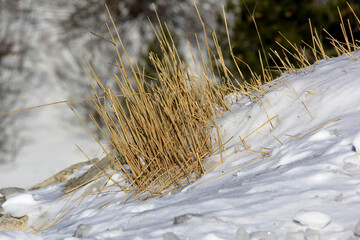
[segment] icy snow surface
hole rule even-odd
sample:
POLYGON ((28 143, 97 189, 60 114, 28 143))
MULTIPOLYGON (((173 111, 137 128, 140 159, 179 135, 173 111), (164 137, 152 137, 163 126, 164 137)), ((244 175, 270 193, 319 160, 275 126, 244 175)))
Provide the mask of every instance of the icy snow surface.
MULTIPOLYGON (((357 239, 354 232, 356 224, 360 221, 360 135, 360 62, 347 56, 342 56, 333 59, 321 61, 306 69, 299 70, 297 74, 286 74, 263 88, 266 94, 257 101, 244 98, 232 104, 232 111, 227 112, 224 119, 219 119, 223 142, 228 141, 222 155, 225 162, 198 180, 169 195, 141 202, 133 198, 123 203, 125 194, 114 187, 99 194, 90 195, 80 201, 53 226, 34 235, 22 232, 0 232, 0 239, 78 239, 82 237, 89 239, 304 239, 357 239)), ((71 198, 57 199, 61 194, 62 184, 57 184, 46 188, 11 196, 4 204, 4 212, 8 211, 17 216, 26 214, 34 228, 39 227, 44 219, 56 220, 66 211, 81 194, 89 190, 90 185, 82 189, 71 198)), ((220 152, 207 159, 207 166, 212 166, 220 162, 220 152)), ((356 52, 354 56, 360 59, 360 52, 356 52)), ((228 101, 236 98, 228 95, 228 101)))

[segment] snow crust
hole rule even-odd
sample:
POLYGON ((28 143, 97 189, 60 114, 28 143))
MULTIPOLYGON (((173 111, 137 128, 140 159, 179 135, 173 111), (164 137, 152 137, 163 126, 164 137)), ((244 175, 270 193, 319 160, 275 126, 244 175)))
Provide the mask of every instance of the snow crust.
MULTIPOLYGON (((49 187, 12 196, 4 204, 4 210, 19 216, 25 214, 29 216, 30 223, 36 228, 41 221, 49 218, 55 221, 65 209, 71 209, 55 225, 34 235, 30 233, 20 232, 0 232, 0 239, 78 239, 84 237, 88 239, 303 239, 356 239, 359 231, 355 229, 360 219, 360 161, 358 157, 359 152, 360 116, 360 62, 345 56, 321 61, 306 69, 301 69, 298 74, 287 74, 264 86, 265 96, 260 94, 257 101, 245 98, 236 101, 231 95, 226 99, 233 100, 232 111, 226 112, 225 117, 217 120, 221 130, 223 143, 228 141, 222 154, 224 162, 198 180, 166 196, 141 202, 133 197, 124 203, 125 193, 121 192, 114 186, 99 194, 88 185, 69 198, 57 199, 61 194, 62 184, 57 184, 49 187), (89 192, 87 197, 81 198, 81 194, 89 192), (15 206, 29 206, 25 209, 20 207, 17 211, 15 206), (70 208, 76 199, 82 199, 70 208)), ((219 152, 207 159, 207 166, 213 166, 221 161, 219 152)), ((360 52, 354 52, 354 56, 360 59, 360 52)))

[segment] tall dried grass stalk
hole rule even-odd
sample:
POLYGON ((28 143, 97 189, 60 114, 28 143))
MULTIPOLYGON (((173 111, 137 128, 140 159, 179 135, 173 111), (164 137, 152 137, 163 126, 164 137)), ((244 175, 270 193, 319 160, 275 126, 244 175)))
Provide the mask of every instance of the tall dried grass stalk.
MULTIPOLYGON (((115 76, 119 89, 105 88, 102 84, 100 79, 89 64, 92 77, 96 84, 101 87, 101 93, 96 92, 96 87, 93 88, 97 98, 94 102, 98 113, 106 125, 107 131, 101 130, 110 143, 114 151, 107 151, 105 147, 102 148, 116 167, 127 179, 127 184, 121 187, 124 191, 132 191, 134 197, 145 193, 144 197, 160 196, 182 185, 199 177, 205 172, 203 165, 205 158, 213 153, 216 147, 212 146, 211 135, 211 130, 217 127, 215 119, 219 117, 224 109, 228 111, 229 107, 223 97, 230 91, 236 91, 231 85, 218 84, 213 69, 208 67, 206 63, 210 56, 198 63, 193 55, 192 60, 196 66, 195 75, 189 60, 181 59, 167 26, 159 21, 159 27, 152 26, 163 55, 162 60, 155 53, 150 53, 150 59, 157 72, 157 85, 151 85, 147 84, 145 77, 137 63, 130 60, 113 20, 109 13, 115 34, 108 27, 111 38, 110 42, 114 45, 118 58, 117 65, 121 72, 121 76, 115 76), (125 104, 119 99, 119 95, 124 96, 125 104), (104 95, 106 104, 104 102, 102 95, 104 95), (131 67, 126 68, 126 64, 131 67), (135 82, 136 86, 131 85, 135 82)), ((206 44, 206 51, 210 55, 210 47, 206 44)), ((220 49, 217 54, 221 55, 220 49)), ((198 49, 200 53, 202 49, 198 49)))
MULTIPOLYGON (((200 62, 194 55, 194 50, 189 43, 189 50, 192 59, 182 59, 177 50, 168 28, 158 20, 158 28, 151 24, 163 55, 162 60, 155 53, 150 53, 149 57, 156 71, 157 85, 146 84, 146 76, 136 62, 130 60, 114 22, 109 14, 114 31, 107 25, 112 40, 105 40, 114 45, 117 56, 117 65, 121 72, 120 76, 115 76, 119 90, 105 88, 96 74, 90 66, 91 74, 97 85, 101 87, 101 93, 97 93, 94 87, 96 97, 94 101, 98 113, 106 124, 107 132, 100 129, 108 140, 115 151, 110 152, 103 146, 104 151, 115 166, 127 178, 127 183, 120 188, 125 191, 133 191, 133 197, 145 193, 145 198, 163 195, 187 182, 197 179, 205 172, 203 165, 206 157, 211 155, 215 149, 222 149, 222 144, 221 138, 211 142, 212 137, 219 138, 221 136, 211 136, 212 129, 217 128, 216 119, 222 115, 222 111, 230 109, 223 96, 231 92, 238 92, 243 96, 248 96, 252 99, 258 100, 266 93, 261 88, 263 84, 274 80, 269 67, 263 63, 262 56, 259 50, 259 58, 263 71, 261 76, 252 72, 250 66, 246 65, 252 74, 252 78, 246 83, 239 84, 226 66, 216 35, 212 33, 213 43, 216 50, 216 57, 212 56, 204 23, 198 11, 200 21, 204 28, 204 36, 206 40, 204 54, 198 41, 196 50, 200 56, 200 62), (223 79, 222 83, 217 83, 215 69, 222 73, 223 79), (119 96, 124 96, 125 104, 120 101, 119 96), (213 67, 213 60, 216 64, 216 68, 213 67), (232 83, 236 81, 236 88, 232 83), (215 143, 220 146, 211 146, 215 143)), ((320 59, 329 58, 323 48, 321 40, 309 21, 312 38, 312 45, 305 43, 305 47, 294 45, 283 36, 293 49, 287 49, 280 44, 283 49, 282 54, 272 51, 271 56, 275 63, 281 63, 275 67, 281 74, 285 72, 298 73, 300 68, 311 68, 311 62, 308 55, 312 53, 312 57, 317 63, 320 59), (291 59, 295 60, 296 64, 292 63, 291 59)), ((353 38, 352 31, 348 35, 343 19, 341 19, 341 28, 344 34, 344 43, 329 37, 339 55, 345 54, 353 59, 351 52, 359 48, 353 38)), ((232 54, 230 38, 228 38, 231 56, 236 64, 238 59, 232 54)), ((238 66, 239 75, 243 76, 238 66)), ((225 11, 223 10, 224 18, 226 23, 225 11)))
MULTIPOLYGON (((150 85, 145 81, 146 76, 136 62, 130 60, 114 22, 109 13, 115 33, 108 27, 111 40, 103 39, 113 45, 118 57, 116 64, 121 71, 121 76, 114 76, 119 87, 118 91, 103 86, 100 79, 89 64, 91 75, 96 84, 101 87, 101 93, 97 92, 91 77, 87 75, 93 87, 96 97, 63 101, 0 114, 0 116, 12 113, 59 103, 69 103, 73 101, 94 100, 97 111, 107 126, 107 132, 98 126, 114 150, 110 151, 95 138, 118 171, 127 179, 114 185, 134 196, 142 195, 143 199, 163 195, 187 182, 197 179, 205 172, 203 165, 205 159, 216 151, 221 151, 224 145, 216 121, 230 107, 224 98, 228 93, 235 92, 240 96, 246 96, 262 104, 262 97, 267 95, 263 86, 265 82, 271 87, 277 87, 276 83, 271 83, 273 76, 270 72, 270 68, 263 63, 261 53, 258 58, 263 69, 261 77, 253 72, 250 66, 232 54, 230 38, 228 33, 230 53, 235 64, 239 62, 246 65, 252 76, 249 82, 237 83, 236 87, 229 82, 236 82, 234 76, 226 66, 216 35, 212 32, 213 42, 217 51, 217 57, 213 56, 209 46, 204 22, 199 18, 204 28, 206 54, 204 56, 199 42, 197 51, 200 56, 200 61, 195 57, 194 50, 189 43, 190 59, 181 59, 166 25, 159 23, 157 28, 152 25, 163 54, 163 60, 153 53, 149 56, 157 72, 157 85, 150 85), (226 81, 217 84, 216 69, 224 75, 226 81), (125 98, 125 105, 121 102, 120 97, 125 98), (212 61, 217 64, 215 70, 212 61), (126 68, 125 61, 131 67, 126 68), (136 86, 131 85, 135 82, 136 86)), ((305 72, 299 68, 306 68, 312 66, 306 50, 289 42, 293 49, 289 50, 284 47, 282 54, 275 51, 269 53, 276 64, 275 68, 280 74, 305 72), (296 59, 297 63, 292 63, 291 58, 296 59)), ((351 52, 360 49, 359 41, 354 39, 351 28, 347 27, 341 18, 341 28, 344 35, 344 42, 335 39, 328 33, 329 39, 338 55, 346 55, 352 60, 357 60, 351 52)), ((309 22, 312 39, 312 45, 304 43, 318 64, 320 59, 328 59, 318 34, 309 22)), ((270 153, 251 149, 244 140, 277 117, 280 125, 280 118, 275 115, 253 131, 240 140, 246 151, 254 151, 268 157, 270 153)), ((35 231, 41 231, 54 225, 76 205, 74 204, 52 223, 45 223, 35 231)), ((262 157, 258 157, 195 187, 206 183, 236 170, 262 157)), ((328 123, 305 134, 299 138, 306 136, 340 118, 336 118, 328 123)), ((359 26, 360 20, 349 5, 359 26)), ((85 192, 77 201, 89 194, 85 192)), ((272 135, 279 143, 283 144, 277 137, 272 135)), ((298 97, 297 91, 288 83, 298 97)), ((240 76, 243 76, 240 69, 237 65, 240 76)), ((226 24, 225 10, 223 12, 226 24)), ((98 122, 93 118, 94 124, 98 122)))

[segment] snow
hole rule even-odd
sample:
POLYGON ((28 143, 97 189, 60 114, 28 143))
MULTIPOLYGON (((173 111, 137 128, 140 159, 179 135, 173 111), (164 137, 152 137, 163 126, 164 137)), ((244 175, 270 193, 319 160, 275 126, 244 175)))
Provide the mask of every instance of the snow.
POLYGON ((300 224, 304 226, 310 227, 312 229, 318 230, 323 228, 328 224, 331 222, 331 218, 327 215, 321 212, 313 211, 307 211, 303 212, 299 212, 294 216, 293 221, 300 224))
POLYGON ((32 194, 28 193, 23 193, 25 194, 20 194, 7 198, 6 202, 2 205, 3 208, 5 212, 9 213, 11 216, 16 217, 21 217, 27 214, 26 210, 27 210, 32 206, 36 204, 36 202, 34 199, 32 194))
MULTIPOLYGON (((140 202, 135 198, 130 198, 124 203, 125 194, 116 187, 110 187, 99 194, 91 184, 81 189, 72 196, 60 199, 62 184, 57 184, 41 189, 10 196, 3 206, 4 210, 18 216, 25 214, 29 216, 30 223, 35 229, 41 226, 43 220, 50 219, 50 223, 56 221, 54 225, 33 235, 30 228, 25 232, 16 231, 0 232, 0 239, 78 239, 84 237, 88 239, 273 239, 355 239, 359 235, 360 183, 360 161, 358 157, 360 126, 358 122, 360 115, 360 96, 357 91, 360 86, 360 61, 341 56, 333 59, 321 61, 306 69, 301 69, 298 74, 287 74, 264 86, 265 95, 260 95, 257 101, 247 98, 236 101, 234 95, 227 97, 228 101, 233 100, 232 111, 226 112, 225 117, 218 119, 223 142, 228 141, 222 152, 223 163, 197 180, 163 197, 140 202)), ((208 158, 206 165, 209 168, 222 161, 219 152, 208 158)), ((354 52, 354 56, 360 59, 360 52, 354 52)))

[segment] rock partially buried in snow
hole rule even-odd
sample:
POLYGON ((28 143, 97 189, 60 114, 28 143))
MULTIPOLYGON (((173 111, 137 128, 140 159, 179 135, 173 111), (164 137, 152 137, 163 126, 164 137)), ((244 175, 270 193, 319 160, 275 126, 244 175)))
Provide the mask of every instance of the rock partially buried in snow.
POLYGON ((343 193, 341 193, 337 195, 334 200, 337 202, 341 202, 344 198, 343 193))
POLYGON ((6 200, 5 196, 0 196, 0 209, 3 209, 1 207, 2 205, 6 200))
MULTIPOLYGON (((70 179, 65 185, 65 187, 63 190, 64 195, 62 197, 68 196, 69 195, 76 191, 80 188, 97 179, 102 176, 103 176, 104 172, 106 172, 110 170, 116 170, 117 168, 111 159, 107 156, 99 160, 97 160, 90 169, 80 176, 75 178, 70 179)), ((114 151, 110 155, 115 156, 113 157, 122 164, 126 164, 125 160, 114 151)), ((88 162, 83 163, 86 165, 87 163, 88 162)))
POLYGON ((69 176, 78 171, 81 167, 86 166, 91 164, 91 161, 85 161, 87 162, 83 162, 77 163, 57 173, 49 178, 34 186, 29 189, 30 190, 34 190, 46 187, 52 184, 63 182, 68 179, 69 176))
POLYGON ((26 216, 20 217, 22 218, 17 218, 13 217, 8 214, 2 215, 1 213, 0 216, 0 231, 8 231, 15 230, 15 231, 23 229, 27 224, 28 222, 28 217, 26 216))
POLYGON ((180 240, 180 238, 178 236, 171 232, 168 232, 163 235, 163 240, 180 240))
POLYGON ((250 237, 248 233, 244 228, 241 227, 239 228, 238 229, 235 236, 235 240, 250 240, 250 237))
POLYGON ((92 226, 88 224, 80 224, 77 228, 73 236, 79 238, 87 237, 89 234, 92 228, 92 226))
POLYGON ((173 225, 183 224, 184 223, 195 217, 202 217, 202 215, 200 214, 185 214, 183 215, 182 215, 175 217, 173 221, 173 225))
POLYGON ((355 227, 354 231, 354 235, 360 237, 360 221, 358 221, 355 227))
POLYGON ((327 215, 324 213, 316 211, 300 211, 293 217, 293 221, 298 224, 309 227, 311 229, 318 230, 323 228, 331 222, 331 218, 327 215))
POLYGON ((8 188, 4 188, 0 189, 0 193, 5 197, 7 197, 11 195, 16 194, 24 193, 26 190, 22 188, 14 187, 6 187, 8 188))
POLYGON ((37 204, 37 201, 35 201, 32 195, 28 193, 22 193, 24 194, 19 194, 14 196, 10 196, 2 205, 3 211, 11 215, 11 216, 19 218, 25 216, 30 210, 31 212, 31 207, 37 204))

